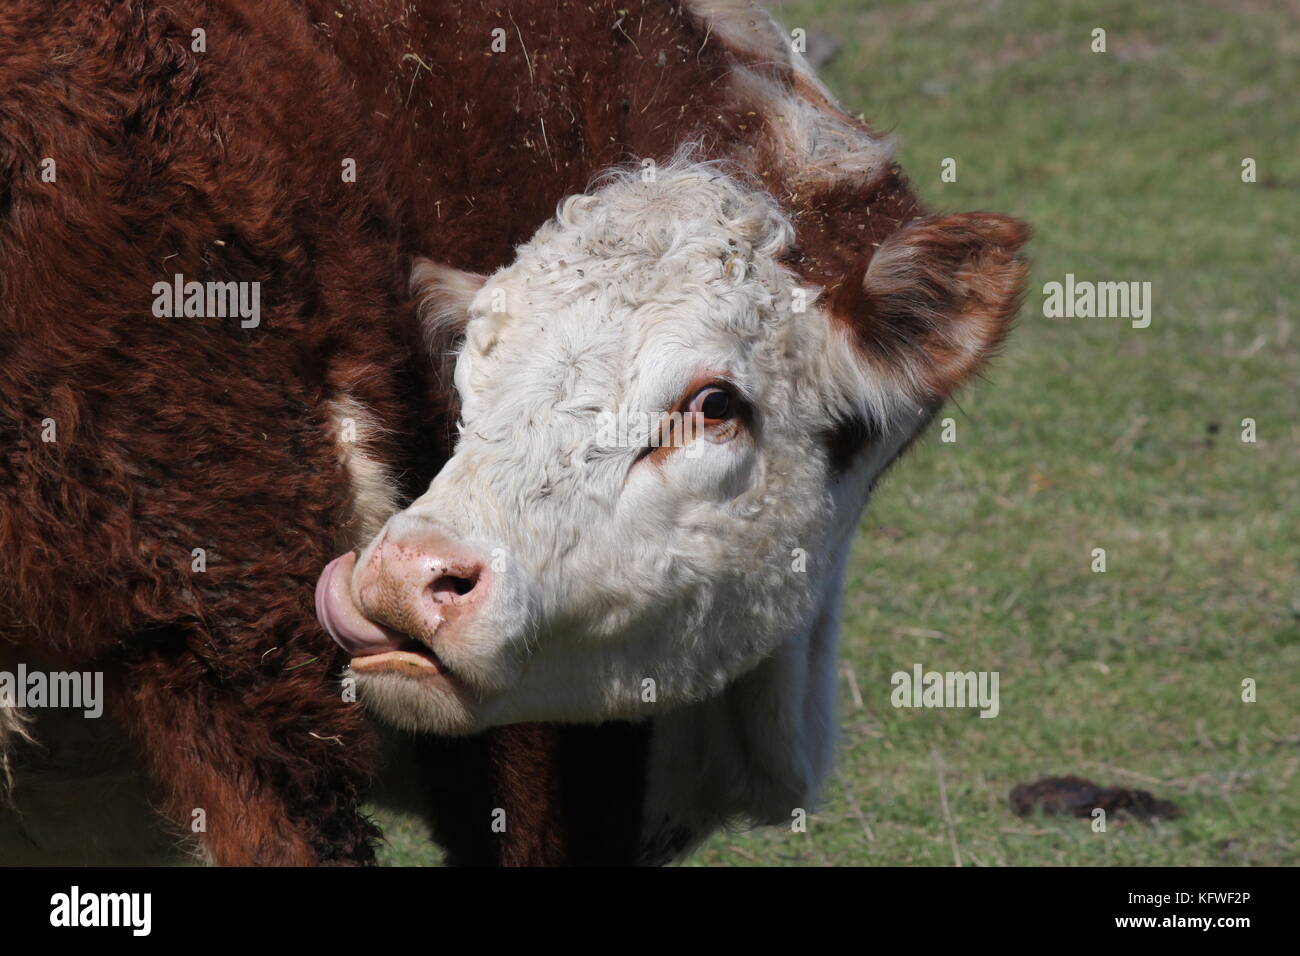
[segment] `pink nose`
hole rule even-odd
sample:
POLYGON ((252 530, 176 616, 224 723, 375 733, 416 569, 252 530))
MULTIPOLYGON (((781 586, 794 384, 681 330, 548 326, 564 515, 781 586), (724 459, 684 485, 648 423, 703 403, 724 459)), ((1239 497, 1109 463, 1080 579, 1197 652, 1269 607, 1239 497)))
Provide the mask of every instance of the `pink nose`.
POLYGON ((318 617, 334 639, 356 658, 408 647, 408 637, 432 652, 457 640, 483 603, 490 586, 490 573, 478 556, 423 521, 394 520, 364 566, 354 571, 351 553, 333 561, 323 573, 317 587, 318 617))
POLYGON ((363 606, 373 603, 375 615, 381 617, 390 612, 397 620, 394 624, 406 623, 405 618, 414 613, 421 622, 437 620, 440 629, 448 627, 481 604, 486 588, 483 562, 445 535, 422 523, 401 528, 394 522, 365 566, 358 573, 355 584, 363 606))

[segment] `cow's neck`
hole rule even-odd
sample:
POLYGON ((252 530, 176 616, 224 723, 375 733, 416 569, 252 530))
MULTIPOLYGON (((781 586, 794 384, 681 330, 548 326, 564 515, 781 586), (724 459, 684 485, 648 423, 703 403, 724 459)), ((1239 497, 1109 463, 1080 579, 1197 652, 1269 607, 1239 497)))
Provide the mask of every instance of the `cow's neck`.
POLYGON ((658 863, 679 855, 725 823, 791 824, 798 811, 812 812, 830 768, 836 735, 837 650, 844 575, 855 533, 875 482, 929 421, 930 411, 918 411, 913 419, 893 433, 878 437, 869 449, 852 462, 832 489, 835 507, 824 549, 808 572, 820 575, 824 583, 818 604, 801 627, 772 655, 717 697, 654 717, 651 733, 643 827, 645 861, 658 863))
POLYGON ((838 635, 839 593, 830 595, 807 628, 718 697, 655 717, 652 727, 644 821, 648 857, 661 859, 681 854, 725 823, 742 820, 758 824, 788 823, 797 809, 809 810, 827 769, 834 738, 834 662, 838 635))

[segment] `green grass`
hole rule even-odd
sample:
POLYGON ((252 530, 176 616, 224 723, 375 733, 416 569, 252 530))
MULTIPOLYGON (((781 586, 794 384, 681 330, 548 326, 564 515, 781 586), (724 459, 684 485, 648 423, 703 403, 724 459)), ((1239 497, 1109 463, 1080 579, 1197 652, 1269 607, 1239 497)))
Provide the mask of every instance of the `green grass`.
MULTIPOLYGON (((783 828, 719 835, 694 856, 693 864, 932 864, 988 865, 1227 865, 1300 863, 1300 423, 1300 333, 1295 315, 1300 257, 1300 5, 1280 2, 1081 3, 810 0, 775 5, 783 23, 837 36, 845 46, 823 75, 845 104, 897 135, 901 162, 925 200, 937 210, 993 209, 1021 216, 1034 225, 1032 292, 1006 354, 945 413, 957 419, 957 443, 945 445, 934 430, 884 481, 862 527, 847 586, 842 658, 862 691, 860 708, 842 679, 838 771, 805 834, 783 828), (1014 817, 1006 804, 1013 784, 1066 773, 1151 790, 1184 806, 1182 819, 1153 825, 1111 820, 1107 833, 1093 833, 1088 820, 1014 817), (972 711, 896 710, 889 703, 890 675, 918 663, 936 670, 999 670, 1002 713, 986 721, 972 711), (1125 319, 1043 319, 1041 286, 1071 271, 1080 279, 1151 281, 1155 300, 1152 327, 1133 330, 1125 319), (1109 53, 1089 51, 1092 28, 1106 28, 1109 53), (958 182, 939 181, 944 157, 958 159, 958 182), (1258 183, 1240 182, 1243 157, 1258 161, 1258 183), (1091 549, 1106 548, 1108 572, 1091 573, 1091 549), (1246 416, 1258 422, 1258 443, 1239 441, 1246 416), (1258 702, 1239 699, 1246 676, 1258 680, 1258 702), (937 764, 942 766, 950 822, 942 811, 937 764)), ((398 829, 388 860, 408 863, 431 859, 398 829)))

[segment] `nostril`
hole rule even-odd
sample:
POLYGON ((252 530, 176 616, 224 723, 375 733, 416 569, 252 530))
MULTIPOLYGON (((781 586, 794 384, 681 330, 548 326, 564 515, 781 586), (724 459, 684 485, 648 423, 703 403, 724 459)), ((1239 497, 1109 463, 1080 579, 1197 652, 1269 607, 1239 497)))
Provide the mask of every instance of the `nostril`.
POLYGON ((478 582, 479 576, 477 568, 468 576, 446 574, 440 575, 430 584, 430 589, 435 601, 439 603, 451 603, 457 597, 462 597, 472 591, 478 582))

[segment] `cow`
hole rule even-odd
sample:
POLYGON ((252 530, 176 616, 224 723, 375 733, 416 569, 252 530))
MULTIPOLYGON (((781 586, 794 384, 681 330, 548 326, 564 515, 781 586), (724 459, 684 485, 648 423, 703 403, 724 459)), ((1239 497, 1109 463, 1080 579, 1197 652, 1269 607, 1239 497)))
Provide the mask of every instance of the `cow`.
MULTIPOLYGON (((217 864, 369 863, 378 833, 361 806, 377 793, 425 815, 452 863, 669 862, 726 822, 774 823, 813 801, 830 762, 838 607, 850 535, 878 477, 1004 339, 1024 286, 1026 227, 996 213, 932 215, 921 207, 881 136, 842 109, 764 12, 739 0, 619 3, 560 0, 383 0, 356 7, 312 0, 120 1, 59 6, 18 0, 0 14, 0 666, 103 672, 108 702, 94 747, 142 770, 140 789, 199 853, 217 864), (607 442, 605 424, 625 412, 650 426, 607 442)), ((0 709, 17 772, 12 799, 22 809, 25 765, 44 767, 21 739, 92 723, 0 709)))

